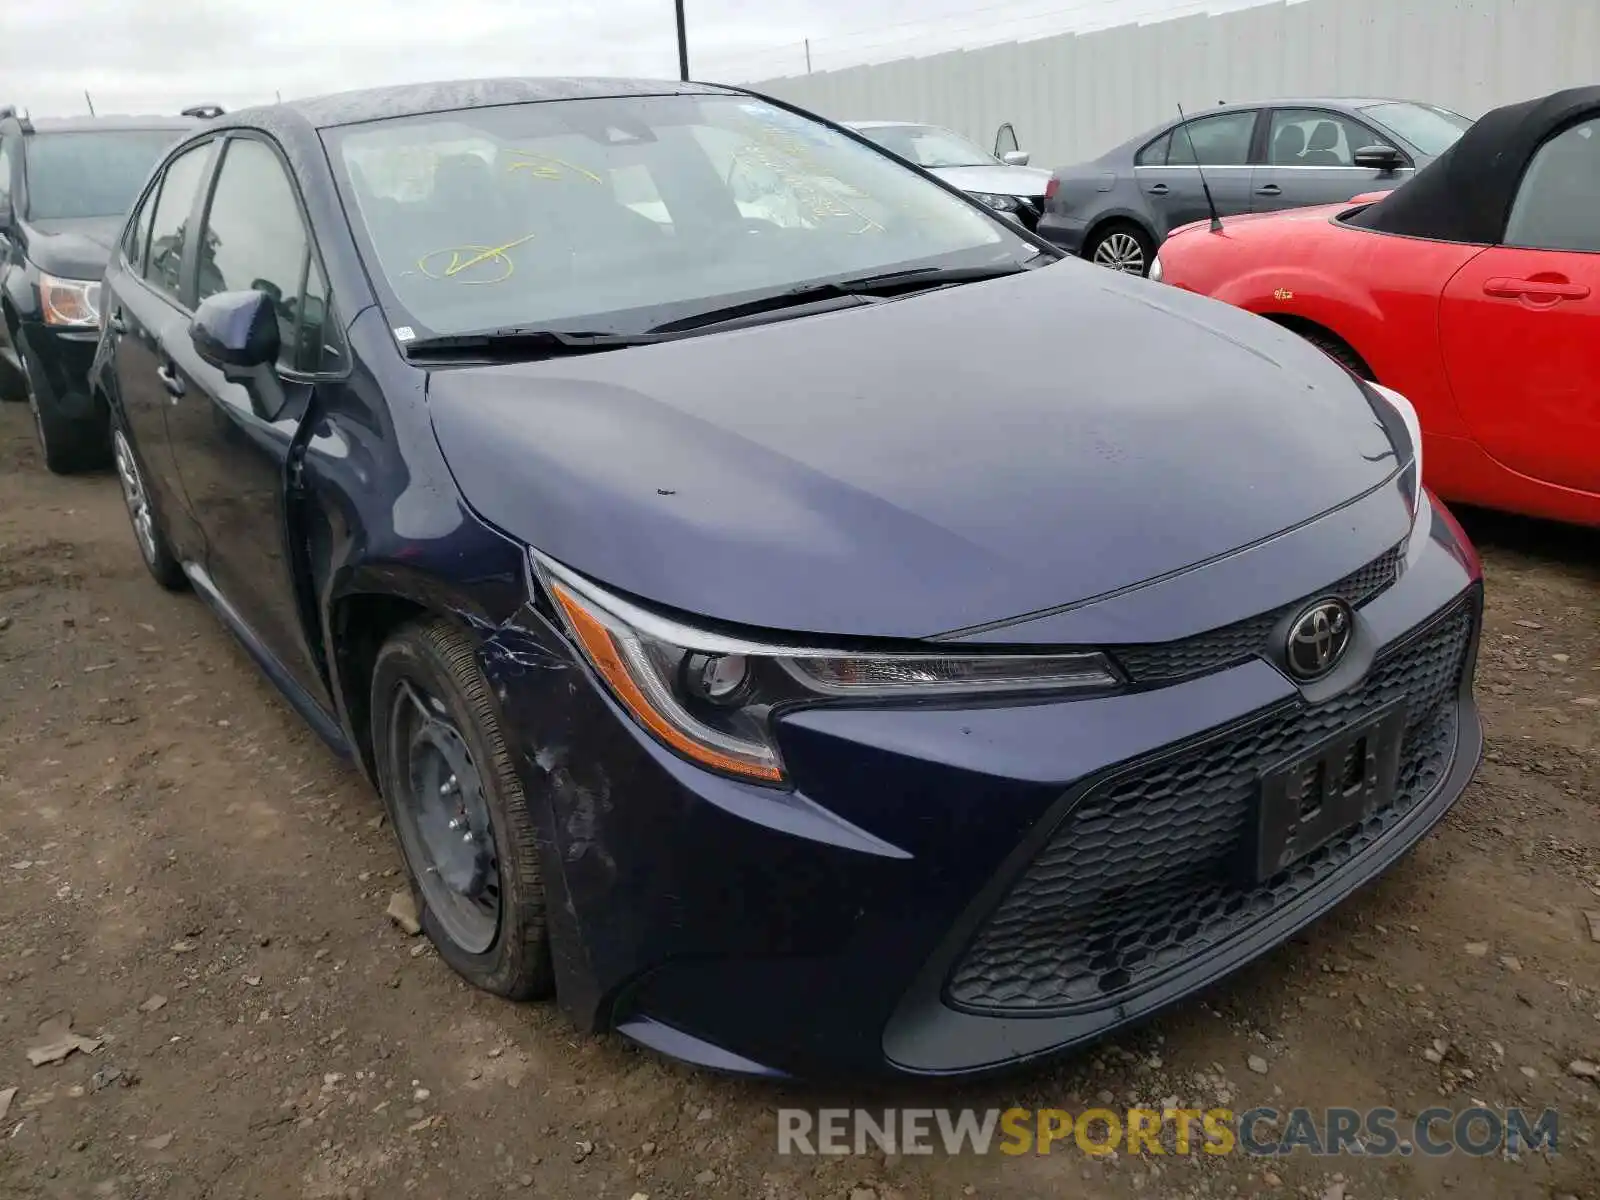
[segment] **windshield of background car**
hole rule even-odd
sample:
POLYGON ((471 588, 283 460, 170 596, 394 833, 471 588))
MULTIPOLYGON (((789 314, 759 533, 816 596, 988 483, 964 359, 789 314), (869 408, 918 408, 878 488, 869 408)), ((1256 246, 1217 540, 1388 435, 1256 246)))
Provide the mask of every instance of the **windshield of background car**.
POLYGON ((1411 144, 1424 154, 1437 157, 1454 144, 1473 123, 1469 118, 1439 107, 1406 102, 1388 102, 1363 107, 1360 111, 1411 144))
POLYGON ((128 211, 148 175, 167 149, 178 139, 181 130, 105 130, 35 134, 26 140, 25 163, 29 219, 42 220, 122 216, 128 211))
POLYGON ((879 145, 925 168, 939 168, 969 166, 994 166, 997 161, 993 156, 948 130, 925 126, 884 126, 861 130, 862 134, 879 145))
POLYGON ((815 282, 922 266, 984 266, 1025 260, 1038 252, 972 205, 872 149, 813 120, 744 96, 679 96, 588 99, 521 104, 386 120, 325 131, 331 158, 353 197, 358 240, 372 274, 386 284, 392 325, 424 338, 510 326, 638 332, 659 323, 815 282))

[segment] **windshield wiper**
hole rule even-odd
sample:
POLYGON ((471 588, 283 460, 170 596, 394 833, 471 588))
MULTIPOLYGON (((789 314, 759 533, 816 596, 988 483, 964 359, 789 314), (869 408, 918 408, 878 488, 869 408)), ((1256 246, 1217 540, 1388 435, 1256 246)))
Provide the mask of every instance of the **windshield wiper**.
POLYGON ((910 291, 924 290, 1003 277, 1023 273, 1032 268, 1012 260, 1006 263, 964 267, 918 267, 858 277, 821 281, 789 289, 736 304, 711 309, 653 327, 649 334, 671 334, 734 322, 746 318, 834 299, 860 299, 864 301, 910 291))
POLYGON ((564 330, 514 326, 495 329, 416 339, 402 345, 407 357, 447 356, 465 354, 505 355, 536 358, 592 353, 655 343, 667 339, 654 333, 630 334, 606 331, 564 330))

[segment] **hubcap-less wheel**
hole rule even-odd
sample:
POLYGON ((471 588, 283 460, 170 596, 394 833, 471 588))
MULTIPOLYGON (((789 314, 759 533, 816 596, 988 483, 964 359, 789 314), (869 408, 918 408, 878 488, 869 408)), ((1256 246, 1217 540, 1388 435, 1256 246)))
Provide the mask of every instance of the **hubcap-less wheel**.
POLYGON ((113 434, 113 449, 115 464, 129 514, 141 552, 148 564, 154 565, 157 560, 157 548, 153 515, 145 488, 135 458, 122 430, 118 428, 113 434))
POLYGON ((1100 265, 1130 274, 1143 275, 1145 268, 1145 255, 1139 241, 1133 234, 1119 231, 1109 234, 1095 248, 1092 261, 1100 265))
POLYGON ((493 945, 500 926, 501 895, 498 851, 481 780, 465 740, 445 715, 444 705, 406 682, 395 700, 393 745, 403 750, 405 770, 395 801, 397 831, 405 845, 427 905, 451 939, 466 953, 483 954, 493 945))

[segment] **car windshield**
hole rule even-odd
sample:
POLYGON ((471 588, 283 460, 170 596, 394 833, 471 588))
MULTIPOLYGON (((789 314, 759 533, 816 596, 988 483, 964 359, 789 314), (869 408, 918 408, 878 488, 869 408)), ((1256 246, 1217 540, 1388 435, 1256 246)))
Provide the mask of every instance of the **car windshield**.
POLYGON ((889 150, 925 168, 942 168, 968 166, 991 166, 999 162, 996 158, 960 136, 943 128, 919 125, 895 125, 860 129, 862 135, 889 150))
POLYGON ((1373 120, 1382 125, 1426 155, 1438 156, 1455 143, 1474 122, 1470 119, 1440 107, 1408 102, 1387 102, 1363 107, 1361 111, 1373 120))
POLYGON ((142 184, 167 148, 179 137, 179 130, 127 129, 40 133, 27 138, 25 156, 28 216, 35 220, 123 216, 131 206, 142 184))
POLYGON ((1038 251, 978 209, 879 153, 813 120, 742 95, 617 96, 512 105, 385 120, 324 131, 331 157, 351 194, 361 251, 386 287, 385 305, 402 340, 509 327, 636 333, 752 298, 825 281, 906 268, 972 268, 1023 262, 1038 251))

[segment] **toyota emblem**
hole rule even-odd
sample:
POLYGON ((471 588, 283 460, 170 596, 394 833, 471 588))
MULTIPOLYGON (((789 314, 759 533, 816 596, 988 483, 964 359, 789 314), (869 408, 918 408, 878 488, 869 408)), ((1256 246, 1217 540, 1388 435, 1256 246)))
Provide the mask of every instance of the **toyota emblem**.
POLYGON ((1335 598, 1317 601, 1302 612, 1290 625, 1285 648, 1285 658, 1289 671, 1295 678, 1306 681, 1317 679, 1328 674, 1338 665, 1348 647, 1354 626, 1353 614, 1348 604, 1335 598))

